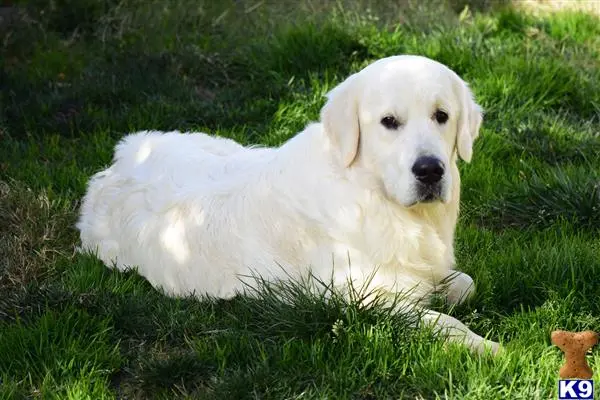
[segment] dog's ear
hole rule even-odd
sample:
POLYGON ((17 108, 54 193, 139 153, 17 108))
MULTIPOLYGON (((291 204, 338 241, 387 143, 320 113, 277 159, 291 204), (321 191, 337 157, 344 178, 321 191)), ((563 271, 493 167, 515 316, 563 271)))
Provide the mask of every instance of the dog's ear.
POLYGON ((458 124, 458 130, 456 138, 456 147, 459 155, 466 163, 471 162, 473 150, 473 143, 479 135, 479 133, 483 118, 483 109, 474 101, 472 92, 466 83, 461 81, 461 111, 458 124))
POLYGON ((334 148, 339 154, 340 160, 344 167, 349 167, 355 159, 358 151, 360 132, 358 113, 357 84, 357 79, 356 74, 353 74, 327 94, 327 101, 321 111, 321 120, 334 148))

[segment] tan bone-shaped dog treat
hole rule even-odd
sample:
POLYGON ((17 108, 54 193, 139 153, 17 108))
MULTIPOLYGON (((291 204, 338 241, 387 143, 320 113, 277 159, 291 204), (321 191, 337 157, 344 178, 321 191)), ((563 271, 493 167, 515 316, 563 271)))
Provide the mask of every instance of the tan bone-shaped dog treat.
POLYGON ((565 363, 561 368, 558 375, 563 379, 589 379, 593 376, 593 372, 587 363, 586 354, 589 349, 598 343, 598 334, 593 331, 571 332, 560 330, 551 332, 551 342, 562 350, 565 355, 565 363))

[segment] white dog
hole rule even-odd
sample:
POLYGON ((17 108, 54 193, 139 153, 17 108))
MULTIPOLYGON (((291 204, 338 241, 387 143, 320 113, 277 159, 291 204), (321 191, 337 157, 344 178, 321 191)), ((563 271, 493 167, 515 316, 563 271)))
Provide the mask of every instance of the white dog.
MULTIPOLYGON (((332 89, 321 113, 321 123, 312 123, 279 148, 246 148, 231 140, 202 134, 140 132, 125 137, 117 146, 113 165, 91 178, 78 223, 83 249, 95 252, 108 265, 115 264, 120 270, 136 266, 140 274, 170 295, 205 294, 226 298, 244 290, 244 276, 258 274, 267 279, 301 278, 309 274, 342 286, 352 280, 356 288, 365 285, 384 294, 410 293, 413 304, 419 304, 446 277, 456 275, 448 287, 447 298, 456 304, 472 293, 472 278, 452 269, 454 264, 453 241, 459 206, 460 181, 456 157, 469 162, 483 116, 466 83, 444 65, 424 57, 404 55, 386 58, 373 63, 332 89)), ((426 310, 422 320, 446 332, 451 340, 463 342, 478 353, 488 347, 495 353, 500 346, 477 335, 453 317, 426 310)))

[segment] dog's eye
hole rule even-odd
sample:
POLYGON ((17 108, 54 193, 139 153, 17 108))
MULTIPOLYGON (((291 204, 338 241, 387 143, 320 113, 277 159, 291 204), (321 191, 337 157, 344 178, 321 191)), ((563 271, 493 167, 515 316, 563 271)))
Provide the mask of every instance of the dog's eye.
POLYGON ((447 113, 443 111, 439 110, 437 110, 434 114, 434 118, 439 124, 443 124, 446 123, 449 117, 447 113))
POLYGON ((381 119, 381 123, 385 128, 389 129, 394 130, 398 129, 399 125, 399 122, 392 116, 387 116, 381 119))

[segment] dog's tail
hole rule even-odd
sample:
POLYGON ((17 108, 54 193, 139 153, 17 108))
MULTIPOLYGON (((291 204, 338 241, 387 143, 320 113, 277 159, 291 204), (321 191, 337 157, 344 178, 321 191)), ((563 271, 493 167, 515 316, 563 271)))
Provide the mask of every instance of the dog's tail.
POLYGON ((119 250, 118 241, 114 237, 114 233, 110 223, 110 199, 115 193, 111 193, 111 188, 116 188, 115 182, 116 176, 110 167, 94 175, 89 181, 87 191, 82 201, 80 209, 80 215, 75 227, 80 231, 81 246, 77 250, 81 252, 90 252, 95 254, 108 265, 116 261, 119 250))

